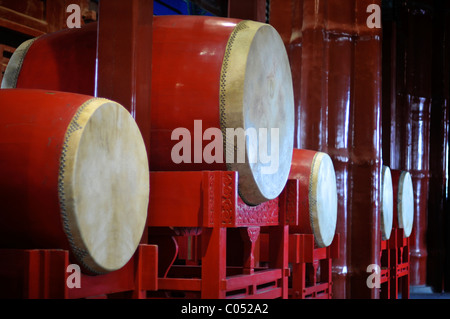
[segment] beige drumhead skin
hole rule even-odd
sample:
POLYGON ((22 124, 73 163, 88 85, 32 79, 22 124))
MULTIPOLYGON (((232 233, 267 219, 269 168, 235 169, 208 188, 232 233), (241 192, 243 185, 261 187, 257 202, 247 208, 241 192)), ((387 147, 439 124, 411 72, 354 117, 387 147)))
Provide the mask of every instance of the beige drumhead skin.
POLYGON ((331 159, 329 155, 324 153, 318 152, 313 159, 310 178, 309 194, 310 220, 317 246, 324 247, 331 245, 335 235, 337 219, 337 191, 335 170, 331 159))
POLYGON ((233 158, 232 164, 227 159, 227 169, 239 172, 239 193, 241 197, 247 204, 256 205, 275 198, 280 194, 287 182, 292 159, 294 139, 294 103, 291 70, 285 47, 277 31, 271 25, 250 21, 242 21, 235 28, 228 42, 221 74, 220 108, 221 112, 221 128, 224 136, 226 159, 233 158), (240 150, 227 133, 226 128, 241 128, 247 132, 252 129, 258 137, 261 129, 266 129, 268 139, 246 138, 245 157, 245 163, 238 163, 237 157, 240 150), (260 155, 261 142, 268 148, 263 154, 268 154, 269 158, 263 159, 260 155), (274 153, 270 153, 273 147, 274 153), (228 137, 230 141, 226 143, 228 137))
POLYGON ((409 172, 403 171, 400 176, 399 180, 398 193, 398 199, 397 203, 399 227, 404 230, 404 236, 408 238, 411 234, 414 220, 414 196, 413 185, 411 176, 409 172))
POLYGON ((382 170, 382 176, 381 199, 381 225, 382 239, 387 241, 390 237, 393 225, 393 210, 394 206, 393 199, 393 188, 391 172, 389 167, 383 165, 382 170))
POLYGON ((103 99, 91 99, 82 106, 72 120, 66 134, 60 169, 59 186, 59 193, 63 224, 73 252, 79 263, 92 274, 101 274, 120 269, 128 262, 136 250, 141 238, 146 222, 149 197, 149 173, 146 149, 140 132, 134 120, 125 108, 114 102, 103 99))

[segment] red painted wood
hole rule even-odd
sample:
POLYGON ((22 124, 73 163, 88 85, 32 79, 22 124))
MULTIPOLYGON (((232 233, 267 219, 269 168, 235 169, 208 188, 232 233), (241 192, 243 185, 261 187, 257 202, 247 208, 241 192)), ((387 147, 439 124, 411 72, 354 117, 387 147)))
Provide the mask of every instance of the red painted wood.
POLYGON ((349 271, 351 276, 350 298, 379 298, 379 290, 368 288, 366 283, 367 277, 366 268, 373 263, 379 265, 379 252, 381 241, 379 224, 381 175, 381 39, 381 29, 370 29, 367 24, 367 7, 371 4, 381 5, 381 1, 362 0, 356 1, 355 14, 355 21, 358 34, 354 47, 353 82, 353 108, 351 114, 351 143, 349 177, 352 189, 350 198, 351 232, 350 238, 351 264, 349 271))
POLYGON ((284 42, 289 57, 291 68, 294 93, 295 119, 296 126, 295 131, 294 148, 300 148, 300 142, 301 138, 300 131, 301 103, 301 88, 302 66, 302 45, 303 37, 301 32, 303 23, 303 1, 293 0, 270 0, 270 24, 278 31, 284 42))
MULTIPOLYGON (((153 0, 133 0, 129 1, 111 0, 102 2, 99 7, 98 37, 96 43, 97 66, 96 81, 96 96, 108 98, 121 104, 130 112, 135 119, 141 131, 148 153, 150 153, 150 135, 151 123, 150 119, 151 113, 150 105, 151 101, 153 16, 153 0)), ((92 63, 92 55, 88 55, 85 59, 92 63)), ((92 73, 84 75, 92 80, 92 73)), ((92 38, 83 40, 92 44, 92 38)), ((81 59, 77 64, 84 63, 81 59)))
MULTIPOLYGON (((193 141, 194 131, 194 120, 202 120, 203 131, 207 128, 220 128, 219 101, 219 81, 226 45, 233 29, 240 20, 224 18, 191 16, 154 17, 151 43, 153 48, 151 57, 144 54, 150 50, 138 43, 137 39, 149 37, 148 32, 150 26, 146 25, 140 29, 135 25, 124 22, 123 30, 106 28, 102 33, 102 20, 100 16, 98 27, 103 36, 97 51, 97 24, 93 23, 76 30, 69 30, 47 35, 36 40, 28 52, 19 75, 17 84, 17 88, 40 88, 87 94, 108 97, 121 103, 135 116, 144 136, 148 140, 147 131, 151 128, 151 150, 150 164, 151 170, 226 170, 226 164, 195 164, 174 164, 171 158, 171 150, 178 141, 171 141, 172 131, 177 128, 187 128, 190 132, 193 141), (95 91, 96 70, 95 66, 97 54, 99 59, 98 72, 98 87, 95 91), (147 65, 151 60, 153 67, 150 75, 147 65), (116 37, 129 37, 124 41, 118 41, 116 37), (149 111, 149 100, 152 106, 149 111), (135 52, 136 57, 130 55, 135 52)), ((119 1, 130 18, 144 19, 135 12, 140 5, 119 1)), ((109 2, 103 6, 106 13, 104 19, 107 25, 116 24, 107 20, 114 20, 120 10, 108 8, 109 2)), ((204 141, 203 146, 207 145, 210 141, 204 141)))
POLYGON ((340 258, 333 260, 333 298, 344 299, 349 296, 349 280, 350 256, 352 248, 350 240, 350 233, 352 229, 349 201, 350 189, 351 191, 349 176, 351 141, 351 128, 350 123, 352 107, 353 51, 356 33, 354 20, 355 10, 355 1, 346 1, 332 0, 327 2, 326 12, 328 16, 326 26, 326 40, 325 45, 328 64, 327 75, 323 75, 328 92, 327 103, 328 121, 326 153, 332 158, 336 176, 336 185, 338 200, 336 231, 340 236, 340 258))
POLYGON ((0 249, 0 277, 2 284, 0 288, 0 294, 1 298, 40 299, 57 299, 106 298, 115 293, 121 293, 124 298, 145 298, 145 291, 157 290, 157 246, 140 245, 132 259, 121 269, 105 275, 97 276, 88 276, 81 273, 80 288, 68 288, 66 282, 70 274, 66 271, 69 264, 69 252, 64 250, 24 250, 0 249))
POLYGON ((95 66, 97 23, 91 23, 79 29, 68 29, 54 33, 44 35, 38 38, 29 49, 23 63, 17 82, 16 88, 41 89, 69 92, 95 96, 95 66))
MULTIPOLYGON (((312 165, 314 158, 317 153, 316 151, 294 149, 294 151, 289 178, 291 180, 298 180, 298 200, 297 204, 298 216, 298 224, 289 226, 290 233, 313 234, 309 215, 310 214, 309 191, 311 173, 312 165)), ((288 198, 289 201, 294 199, 288 198)))
POLYGON ((266 22, 266 0, 248 0, 244 1, 238 0, 228 0, 228 17, 232 18, 236 18, 248 20, 258 21, 264 23, 266 22))

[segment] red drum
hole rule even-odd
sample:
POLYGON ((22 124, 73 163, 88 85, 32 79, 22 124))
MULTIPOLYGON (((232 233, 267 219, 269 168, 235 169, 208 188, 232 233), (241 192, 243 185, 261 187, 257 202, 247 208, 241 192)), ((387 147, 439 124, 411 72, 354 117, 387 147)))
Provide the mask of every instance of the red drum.
POLYGON ((119 269, 127 263, 134 253, 141 239, 146 222, 149 194, 149 176, 147 155, 143 139, 133 118, 123 107, 112 101, 77 94, 49 91, 17 89, 13 90, 1 89, 0 94, 0 199, 2 206, 0 213, 0 248, 29 249, 64 249, 70 251, 71 257, 87 274, 102 274, 119 269))
POLYGON ((402 228, 404 232, 404 237, 409 237, 412 231, 414 220, 414 193, 412 179, 410 173, 405 171, 395 170, 391 170, 392 177, 394 196, 394 214, 393 223, 394 227, 402 228))
POLYGON ((393 222, 394 198, 391 171, 389 167, 383 165, 381 180, 382 184, 381 189, 381 219, 380 228, 382 236, 382 240, 388 240, 391 234, 393 222))
POLYGON ((335 235, 337 216, 337 192, 335 170, 331 158, 325 153, 306 150, 294 149, 291 169, 289 179, 295 179, 299 181, 299 227, 290 227, 290 233, 314 234, 315 240, 318 247, 326 247, 331 244, 335 235))
MULTIPOLYGON (((151 124, 151 149, 150 166, 152 170, 231 170, 239 172, 239 192, 243 200, 249 204, 256 205, 275 198, 281 193, 287 181, 292 157, 294 134, 294 103, 291 71, 284 44, 275 29, 269 25, 251 21, 212 17, 186 16, 154 17, 153 30, 151 124)), ((89 94, 94 93, 96 32, 95 23, 77 30, 67 30, 41 37, 23 44, 8 67, 3 85, 9 87, 42 88, 89 94)))

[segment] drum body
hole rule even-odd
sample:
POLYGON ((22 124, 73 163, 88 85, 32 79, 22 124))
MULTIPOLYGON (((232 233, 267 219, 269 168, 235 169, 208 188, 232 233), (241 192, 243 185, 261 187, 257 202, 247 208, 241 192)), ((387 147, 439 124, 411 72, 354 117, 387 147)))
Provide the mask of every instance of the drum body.
MULTIPOLYGON (((153 29, 151 121, 151 147, 150 168, 156 171, 199 170, 231 170, 239 172, 239 193, 246 203, 254 205, 276 198, 282 191, 287 181, 292 157, 294 133, 294 108, 292 80, 288 58, 281 37, 270 25, 249 21, 212 17, 184 16, 154 17, 153 29)), ((94 24, 78 30, 67 30, 44 36, 22 45, 7 72, 4 87, 41 88, 88 94, 94 93, 95 65, 96 28, 94 24), (45 79, 40 75, 49 60, 51 70, 45 71, 45 79)))
POLYGON ((98 99, 83 95, 50 91, 14 89, 16 90, 1 89, 0 94, 0 200, 2 204, 0 230, 0 248, 31 249, 64 249, 70 251, 71 260, 79 265, 86 274, 102 274, 119 269, 127 263, 134 253, 140 241, 146 222, 149 194, 149 179, 148 162, 144 143, 134 119, 121 105, 105 99, 98 99))
POLYGON ((382 183, 381 192, 381 219, 380 228, 382 236, 382 240, 388 240, 391 234, 393 223, 394 200, 392 180, 391 171, 389 167, 383 165, 381 179, 382 183))
POLYGON ((410 173, 406 171, 396 170, 391 170, 392 178, 394 199, 394 203, 393 226, 398 228, 402 228, 404 232, 404 236, 407 237, 411 236, 414 220, 414 193, 412 179, 410 173))
POLYGON ((315 240, 318 247, 328 247, 332 242, 335 234, 337 218, 337 195, 336 178, 333 164, 331 158, 325 153, 306 150, 294 149, 291 169, 289 179, 298 180, 299 184, 299 226, 294 227, 290 227, 290 233, 314 234, 315 240))

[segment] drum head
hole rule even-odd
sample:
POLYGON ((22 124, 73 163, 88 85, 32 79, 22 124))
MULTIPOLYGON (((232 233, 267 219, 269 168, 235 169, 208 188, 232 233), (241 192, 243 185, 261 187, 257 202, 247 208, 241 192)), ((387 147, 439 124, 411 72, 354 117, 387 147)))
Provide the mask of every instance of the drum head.
POLYGON ((403 171, 400 176, 399 180, 398 193, 397 207, 398 211, 398 217, 399 227, 404 229, 404 237, 409 237, 412 231, 414 219, 414 196, 413 185, 411 176, 409 172, 403 171))
POLYGON ((294 105, 292 79, 289 61, 284 45, 277 31, 269 25, 251 21, 242 21, 235 28, 228 42, 222 67, 220 86, 221 129, 224 135, 227 169, 239 172, 239 192, 242 198, 247 204, 256 205, 275 198, 281 193, 287 181, 291 165, 294 141, 294 105), (232 133, 240 130, 246 133, 244 137, 232 133), (245 139, 245 148, 241 143, 245 139))
POLYGON ((332 242, 335 235, 337 219, 337 191, 335 170, 331 158, 327 154, 318 152, 314 158, 312 164, 310 179, 309 194, 310 222, 316 242, 318 247, 328 247, 332 242))
POLYGON ((382 176, 381 199, 381 224, 382 240, 388 240, 391 234, 393 223, 393 188, 391 172, 389 167, 383 165, 382 170, 382 176))
POLYGON ((125 108, 114 102, 103 99, 91 99, 82 106, 73 118, 66 133, 61 160, 59 183, 59 194, 63 226, 75 256, 83 267, 94 274, 100 274, 116 270, 124 266, 133 255, 141 239, 146 222, 149 194, 149 173, 146 149, 140 132, 134 120, 125 108))

